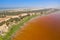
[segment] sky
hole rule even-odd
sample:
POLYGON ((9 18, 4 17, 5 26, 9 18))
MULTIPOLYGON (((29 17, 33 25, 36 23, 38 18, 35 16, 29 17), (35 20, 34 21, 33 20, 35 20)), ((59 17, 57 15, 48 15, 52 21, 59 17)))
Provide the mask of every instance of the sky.
POLYGON ((60 8, 60 0, 0 0, 0 8, 60 8))

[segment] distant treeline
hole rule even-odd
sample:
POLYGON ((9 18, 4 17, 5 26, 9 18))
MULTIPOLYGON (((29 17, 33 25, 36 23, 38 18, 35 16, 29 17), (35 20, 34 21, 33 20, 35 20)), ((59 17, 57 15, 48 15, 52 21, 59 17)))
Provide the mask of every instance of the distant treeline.
MULTIPOLYGON (((39 10, 27 11, 29 10, 25 11, 21 11, 13 12, 6 11, 0 12, 0 18, 3 17, 1 18, 8 16, 12 16, 10 15, 14 16, 12 15, 18 15, 22 13, 28 13, 39 12, 51 10, 52 9, 41 9, 43 10, 39 10)), ((56 9, 54 10, 59 10, 57 9, 56 9)))

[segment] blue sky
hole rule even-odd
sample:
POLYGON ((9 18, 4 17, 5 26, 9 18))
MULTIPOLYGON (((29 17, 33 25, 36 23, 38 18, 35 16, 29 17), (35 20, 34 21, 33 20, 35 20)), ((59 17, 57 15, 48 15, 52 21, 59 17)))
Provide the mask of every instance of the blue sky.
POLYGON ((22 8, 26 8, 24 7, 29 8, 47 8, 54 7, 52 8, 58 7, 56 8, 60 7, 60 0, 0 0, 0 8, 20 8, 18 7, 22 8))

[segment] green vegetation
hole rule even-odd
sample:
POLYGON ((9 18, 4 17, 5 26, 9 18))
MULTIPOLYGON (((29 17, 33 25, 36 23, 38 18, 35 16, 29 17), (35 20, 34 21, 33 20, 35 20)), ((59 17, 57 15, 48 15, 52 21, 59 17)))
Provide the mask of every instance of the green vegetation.
POLYGON ((0 40, 3 40, 2 36, 0 34, 0 40))
POLYGON ((3 40, 11 40, 11 36, 19 29, 21 29, 19 28, 25 24, 23 23, 25 23, 31 19, 32 18, 37 16, 35 15, 31 16, 28 16, 24 18, 20 21, 19 22, 18 24, 14 25, 12 25, 12 27, 8 33, 7 34, 7 35, 0 39, 3 40))
POLYGON ((6 21, 4 21, 0 23, 0 26, 6 23, 4 22, 6 21))

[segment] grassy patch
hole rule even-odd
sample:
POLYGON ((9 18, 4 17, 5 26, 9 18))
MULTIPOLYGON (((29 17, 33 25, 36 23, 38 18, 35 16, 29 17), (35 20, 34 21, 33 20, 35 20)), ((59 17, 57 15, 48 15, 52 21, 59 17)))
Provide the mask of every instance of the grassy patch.
POLYGON ((0 34, 0 40, 3 40, 2 36, 0 34))

